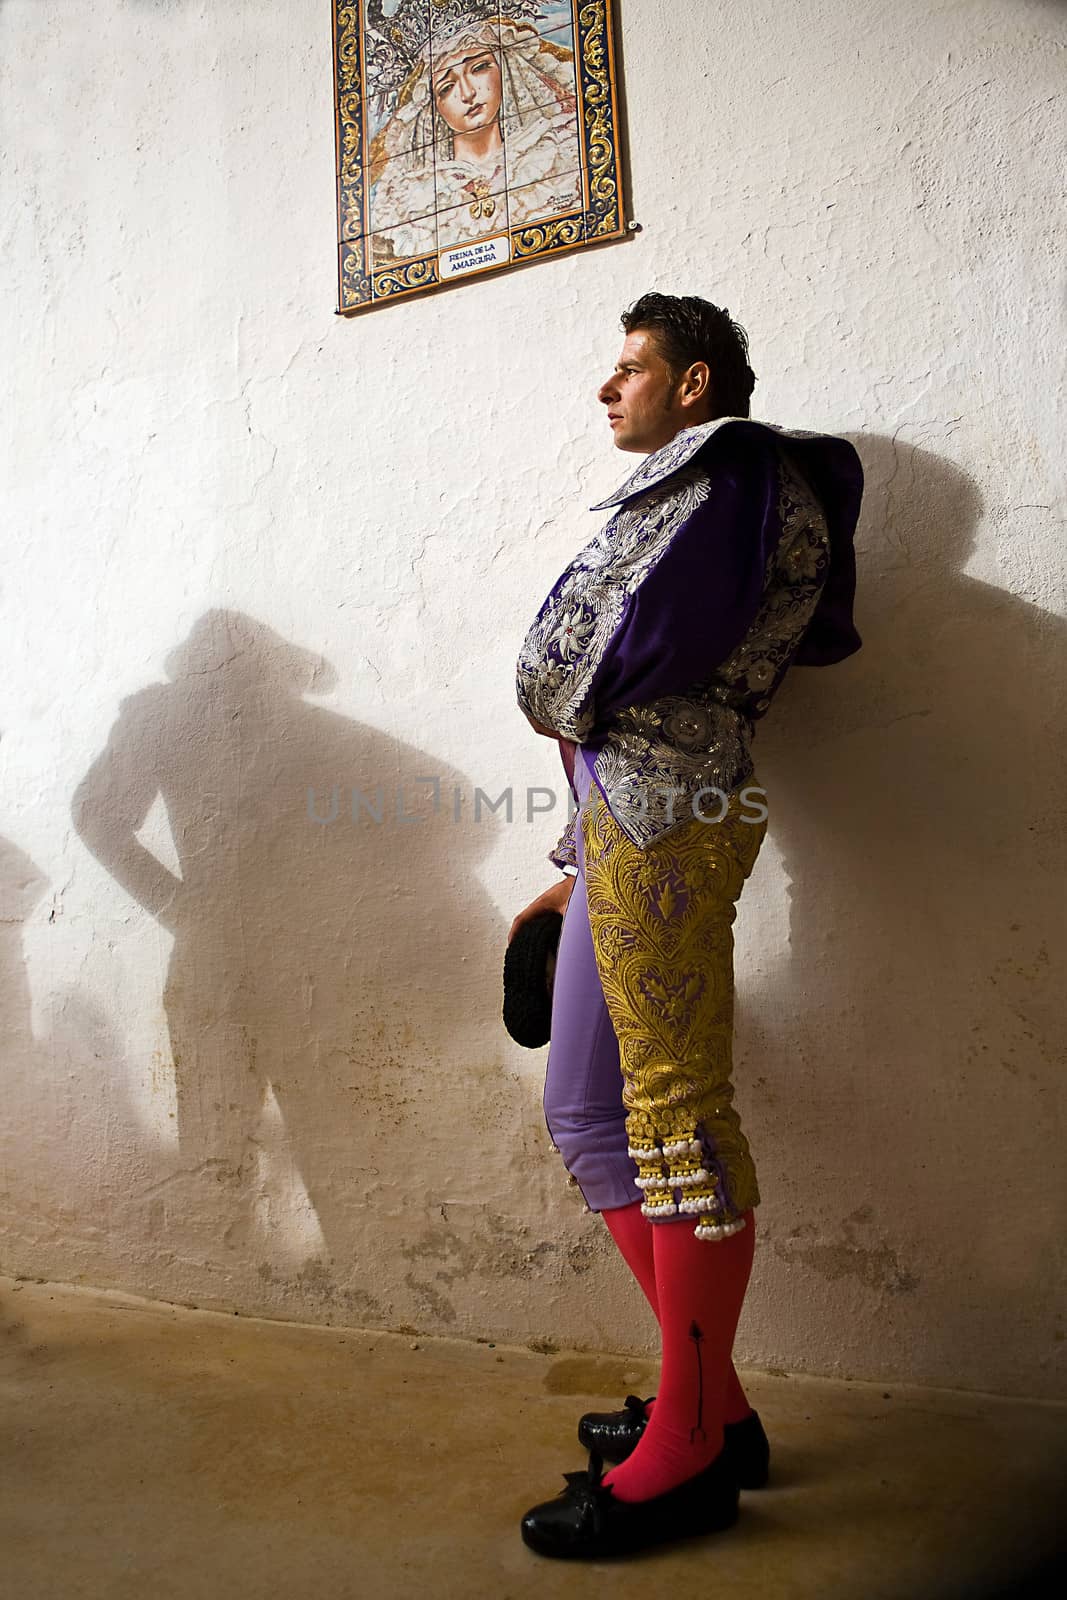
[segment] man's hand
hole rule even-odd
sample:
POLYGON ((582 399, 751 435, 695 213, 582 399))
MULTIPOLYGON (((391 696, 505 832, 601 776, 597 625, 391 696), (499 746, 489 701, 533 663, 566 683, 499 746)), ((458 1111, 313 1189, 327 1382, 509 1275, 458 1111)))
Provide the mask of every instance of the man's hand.
POLYGON ((529 920, 547 911, 555 911, 562 915, 566 910, 574 885, 575 880, 573 876, 565 876, 562 880, 540 895, 523 910, 514 920, 509 931, 507 942, 509 946, 519 929, 529 920))

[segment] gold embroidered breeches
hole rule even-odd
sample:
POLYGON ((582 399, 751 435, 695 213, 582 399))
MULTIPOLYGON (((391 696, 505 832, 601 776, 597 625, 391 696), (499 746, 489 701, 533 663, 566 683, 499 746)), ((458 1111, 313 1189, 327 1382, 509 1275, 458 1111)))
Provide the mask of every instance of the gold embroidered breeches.
POLYGON ((694 1216, 699 1237, 717 1239, 745 1225, 737 1219, 760 1199, 753 1159, 733 1103, 732 1066, 733 996, 733 930, 737 901, 756 860, 767 826, 763 794, 754 775, 730 800, 720 821, 711 821, 717 804, 708 805, 709 821, 693 817, 640 850, 618 826, 595 783, 580 817, 590 928, 604 998, 618 1042, 629 1152, 637 1167, 644 1214, 654 1221, 685 1214, 694 1216))

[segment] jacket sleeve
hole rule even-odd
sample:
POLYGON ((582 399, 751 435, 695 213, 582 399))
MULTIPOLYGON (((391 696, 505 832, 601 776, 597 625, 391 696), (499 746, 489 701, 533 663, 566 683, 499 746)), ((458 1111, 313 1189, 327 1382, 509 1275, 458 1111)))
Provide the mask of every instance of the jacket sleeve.
POLYGON ((568 822, 560 838, 548 855, 548 859, 554 864, 561 869, 572 867, 577 870, 578 865, 575 833, 577 818, 573 816, 568 822))
POLYGON ((596 729, 604 726, 617 711, 691 689, 727 659, 746 634, 760 609, 770 560, 779 543, 777 450, 772 440, 758 436, 732 441, 728 455, 717 440, 711 444, 710 492, 679 529, 655 565, 631 595, 590 684, 583 710, 592 710, 596 729))
MULTIPOLYGON (((562 870, 571 867, 578 870, 576 835, 577 814, 571 815, 558 841, 548 855, 548 859, 562 870)), ((559 749, 562 765, 570 792, 577 804, 577 792, 574 775, 577 747, 573 741, 561 738, 559 742, 559 749)))

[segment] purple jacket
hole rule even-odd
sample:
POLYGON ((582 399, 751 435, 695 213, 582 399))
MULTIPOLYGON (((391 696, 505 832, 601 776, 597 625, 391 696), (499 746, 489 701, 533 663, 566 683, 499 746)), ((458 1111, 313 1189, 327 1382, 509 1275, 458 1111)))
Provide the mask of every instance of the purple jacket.
MULTIPOLYGON (((577 746, 621 828, 640 848, 697 814, 716 814, 719 805, 700 791, 729 794, 751 777, 754 722, 765 713, 790 664, 825 665, 844 659, 862 646, 851 616, 856 582, 853 538, 864 483, 859 458, 847 440, 727 417, 686 430, 647 458, 615 494, 592 509, 617 508, 607 524, 567 567, 544 602, 521 647, 517 676, 518 703, 527 714, 577 746)), ((574 864, 573 819, 550 858, 558 865, 574 864)))

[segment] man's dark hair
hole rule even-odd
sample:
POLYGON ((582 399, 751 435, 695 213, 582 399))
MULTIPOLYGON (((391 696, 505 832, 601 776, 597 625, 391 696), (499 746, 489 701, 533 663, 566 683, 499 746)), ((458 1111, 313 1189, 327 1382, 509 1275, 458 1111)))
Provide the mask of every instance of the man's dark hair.
POLYGON ((695 296, 678 297, 652 292, 642 295, 620 319, 625 333, 646 330, 654 335, 656 346, 676 379, 696 361, 705 361, 710 369, 712 416, 750 416, 750 398, 756 379, 748 363, 748 341, 744 329, 729 317, 729 312, 695 296))

